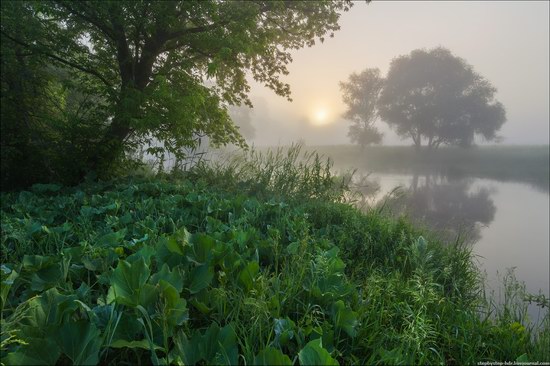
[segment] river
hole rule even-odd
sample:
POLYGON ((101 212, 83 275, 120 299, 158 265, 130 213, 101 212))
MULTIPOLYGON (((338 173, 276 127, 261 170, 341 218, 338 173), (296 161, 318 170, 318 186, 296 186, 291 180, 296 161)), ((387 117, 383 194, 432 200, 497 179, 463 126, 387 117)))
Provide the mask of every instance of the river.
MULTIPOLYGON (((385 210, 395 215, 406 214, 417 223, 426 226, 448 240, 453 240, 459 235, 472 246, 479 268, 486 273, 489 292, 496 301, 502 300, 502 279, 508 269, 513 268, 516 278, 525 284, 527 292, 534 294, 542 293, 548 298, 550 294, 549 203, 548 190, 530 184, 477 178, 451 178, 439 175, 424 175, 375 173, 369 174, 357 172, 356 176, 363 193, 367 207, 379 206, 385 202, 385 210)), ((542 313, 536 305, 530 305, 528 311, 531 321, 536 323, 541 317, 542 313)))

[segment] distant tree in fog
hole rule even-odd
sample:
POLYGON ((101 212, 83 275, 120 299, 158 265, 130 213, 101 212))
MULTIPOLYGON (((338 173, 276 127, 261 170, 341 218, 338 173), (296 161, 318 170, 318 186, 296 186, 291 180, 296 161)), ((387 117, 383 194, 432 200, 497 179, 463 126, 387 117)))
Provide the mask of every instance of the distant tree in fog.
POLYGON ((447 49, 439 47, 431 50, 415 50, 410 53, 393 59, 377 104, 381 118, 403 138, 412 138, 415 146, 421 147, 423 139, 429 148, 435 148, 442 144, 449 144, 463 146, 471 146, 474 142, 474 136, 479 135, 488 141, 497 139, 496 133, 506 120, 505 110, 502 104, 494 99, 495 89, 491 83, 474 71, 471 65, 467 64, 465 60, 455 56, 447 49))
POLYGON ((343 101, 347 105, 347 109, 343 116, 346 119, 350 120, 352 124, 349 129, 348 135, 353 143, 357 143, 362 147, 372 144, 379 144, 382 140, 382 135, 373 124, 379 116, 377 106, 378 99, 384 84, 384 79, 381 77, 379 68, 368 68, 359 74, 355 73, 351 74, 347 82, 340 82, 340 87, 343 93, 343 101))
POLYGON ((245 105, 239 106, 230 106, 228 110, 230 118, 233 122, 239 129, 240 134, 247 139, 251 139, 255 137, 255 132, 256 132, 251 120, 251 113, 252 109, 245 105))

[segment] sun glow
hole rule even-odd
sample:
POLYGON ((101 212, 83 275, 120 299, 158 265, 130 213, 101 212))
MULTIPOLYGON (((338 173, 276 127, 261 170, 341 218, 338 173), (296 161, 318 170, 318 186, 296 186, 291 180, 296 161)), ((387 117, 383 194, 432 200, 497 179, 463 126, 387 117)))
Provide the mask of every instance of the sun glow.
POLYGON ((313 123, 316 125, 323 125, 327 123, 328 123, 328 111, 324 108, 318 108, 314 111, 313 116, 313 123))

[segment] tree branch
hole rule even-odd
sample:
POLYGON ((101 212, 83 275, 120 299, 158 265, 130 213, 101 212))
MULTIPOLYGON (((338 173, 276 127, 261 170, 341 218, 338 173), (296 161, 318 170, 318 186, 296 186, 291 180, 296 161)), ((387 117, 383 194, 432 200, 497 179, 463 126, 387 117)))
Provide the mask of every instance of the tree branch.
POLYGON ((110 21, 113 27, 115 39, 115 44, 117 52, 117 58, 122 84, 128 83, 134 81, 135 65, 133 64, 133 60, 126 36, 126 32, 123 24, 118 17, 122 16, 118 8, 115 14, 114 10, 110 12, 110 21))
POLYGON ((208 25, 191 28, 188 28, 176 31, 168 32, 162 40, 164 42, 172 40, 188 34, 200 33, 209 31, 217 28, 229 24, 230 20, 226 20, 218 23, 213 23, 208 25))
MULTIPOLYGON (((114 31, 108 27, 106 23, 101 23, 100 20, 90 15, 87 15, 82 12, 78 12, 72 7, 68 5, 69 3, 62 1, 56 1, 56 3, 68 11, 76 16, 81 18, 89 23, 93 25, 111 40, 116 42, 116 39, 114 31)), ((83 2, 79 2, 83 7, 87 5, 83 2)))
POLYGON ((39 48, 33 46, 27 43, 17 39, 11 36, 2 30, 0 33, 13 42, 18 44, 30 50, 37 52, 57 61, 63 64, 79 70, 83 72, 87 73, 96 77, 104 83, 108 87, 112 88, 113 86, 105 77, 101 75, 98 71, 84 67, 76 63, 62 58, 52 53, 47 52, 39 48))

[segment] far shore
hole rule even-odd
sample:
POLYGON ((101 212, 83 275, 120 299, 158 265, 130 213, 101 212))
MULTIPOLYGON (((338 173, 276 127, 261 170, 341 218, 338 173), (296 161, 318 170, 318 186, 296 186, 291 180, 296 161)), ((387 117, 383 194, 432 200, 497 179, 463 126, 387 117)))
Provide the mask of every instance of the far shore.
MULTIPOLYGON (((486 178, 504 181, 514 181, 528 183, 546 192, 549 192, 550 154, 549 145, 482 145, 469 148, 449 147, 444 146, 433 150, 422 148, 419 152, 412 146, 370 146, 363 149, 356 145, 332 145, 304 146, 302 151, 315 151, 322 155, 331 159, 336 169, 355 169, 381 173, 412 174, 441 174, 451 177, 473 177, 486 178)), ((278 147, 254 147, 259 151, 266 151, 276 149, 278 147)))

